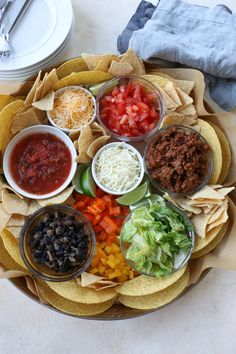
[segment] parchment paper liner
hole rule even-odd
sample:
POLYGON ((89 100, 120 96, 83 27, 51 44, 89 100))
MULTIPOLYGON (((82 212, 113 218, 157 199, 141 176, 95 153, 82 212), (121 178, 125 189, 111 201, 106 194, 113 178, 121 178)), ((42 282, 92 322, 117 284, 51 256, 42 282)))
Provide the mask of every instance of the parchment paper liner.
MULTIPOLYGON (((198 115, 203 119, 216 123, 225 133, 230 143, 232 155, 232 163, 225 185, 229 186, 236 184, 236 146, 235 142, 236 136, 236 117, 234 114, 229 112, 217 113, 208 112, 204 104, 204 94, 205 86, 203 74, 197 70, 191 69, 170 69, 164 68, 156 69, 156 70, 169 75, 177 79, 191 80, 195 82, 195 86, 192 95, 198 115)), ((190 262, 191 272, 189 285, 197 283, 201 275, 206 269, 214 267, 229 270, 236 270, 236 205, 236 194, 234 191, 229 202, 229 210, 230 220, 228 229, 222 242, 210 253, 204 256, 190 262)), ((11 270, 7 270, 1 267, 0 278, 11 279, 9 278, 24 277, 28 288, 31 293, 38 297, 41 302, 45 303, 40 294, 37 287, 37 284, 34 278, 23 272, 11 270)))

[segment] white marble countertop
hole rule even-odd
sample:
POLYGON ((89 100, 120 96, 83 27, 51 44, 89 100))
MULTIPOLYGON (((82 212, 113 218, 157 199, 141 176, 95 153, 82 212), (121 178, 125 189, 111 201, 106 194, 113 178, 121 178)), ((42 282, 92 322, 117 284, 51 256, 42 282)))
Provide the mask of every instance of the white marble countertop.
MULTIPOLYGON (((213 270, 207 276, 194 290, 181 299, 167 307, 155 313, 135 319, 115 322, 103 322, 82 320, 61 315, 44 308, 33 302, 23 295, 6 280, 0 281, 0 354, 7 354, 96 354, 207 354, 236 354, 236 338, 235 334, 236 324, 236 273, 219 270, 213 270)), ((68 56, 75 56, 83 52, 99 53, 108 52, 116 52, 116 38, 126 24, 138 5, 140 0, 73 0, 76 22, 73 43, 69 49, 68 56)), ((221 0, 191 0, 190 2, 206 5, 216 5, 221 0)), ((223 1, 236 12, 236 2, 232 0, 223 1)))

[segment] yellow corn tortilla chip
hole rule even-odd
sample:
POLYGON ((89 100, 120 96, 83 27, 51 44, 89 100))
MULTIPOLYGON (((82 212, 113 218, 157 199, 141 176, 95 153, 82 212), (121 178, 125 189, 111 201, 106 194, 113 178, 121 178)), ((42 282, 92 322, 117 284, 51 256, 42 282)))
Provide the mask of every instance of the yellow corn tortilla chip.
POLYGON ((91 163, 92 159, 86 154, 88 153, 79 153, 79 154, 76 159, 76 162, 79 163, 91 163))
POLYGON ((224 224, 220 231, 214 239, 206 246, 200 250, 193 253, 191 257, 191 259, 195 259, 204 256, 210 252, 214 249, 215 249, 217 245, 221 242, 226 234, 228 226, 228 222, 224 224))
POLYGON ((228 213, 227 208, 225 208, 217 219, 213 222, 207 226, 207 232, 209 232, 216 227, 225 223, 228 219, 228 213))
POLYGON ((83 287, 87 287, 95 289, 96 291, 100 291, 107 288, 113 287, 118 285, 118 283, 116 283, 103 277, 92 274, 85 272, 81 274, 80 278, 78 278, 76 279, 77 283, 83 287))
POLYGON ((6 95, 0 94, 0 111, 6 106, 12 102, 17 100, 18 99, 9 95, 6 95))
POLYGON ((60 193, 53 197, 45 199, 42 199, 38 200, 39 205, 42 207, 48 206, 56 204, 63 204, 71 195, 74 189, 74 186, 67 188, 60 193))
POLYGON ((182 103, 182 106, 183 108, 193 103, 193 99, 183 91, 180 88, 176 87, 176 90, 180 99, 182 103))
POLYGON ((24 102, 25 107, 26 106, 31 105, 34 99, 35 94, 38 87, 40 83, 41 75, 41 71, 39 71, 39 72, 36 79, 33 84, 33 85, 26 98, 24 102))
POLYGON ((0 204, 0 229, 1 231, 4 227, 5 228, 9 221, 11 217, 11 213, 10 215, 3 206, 4 205, 0 204))
POLYGON ((109 67, 108 73, 112 75, 113 76, 117 77, 126 76, 130 75, 133 71, 133 68, 131 64, 129 63, 124 63, 120 62, 112 61, 110 68, 109 67))
POLYGON ((209 185, 206 185, 194 194, 190 196, 189 195, 189 199, 194 200, 194 204, 195 203, 199 201, 205 201, 205 200, 209 202, 211 199, 214 202, 218 200, 223 200, 225 196, 220 194, 221 193, 214 189, 214 184, 213 186, 209 185))
POLYGON ((140 296, 132 296, 118 295, 118 301, 124 305, 133 308, 143 310, 148 310, 161 307, 173 301, 185 290, 188 285, 190 275, 190 271, 188 267, 182 277, 176 281, 176 282, 165 289, 161 291, 152 294, 140 296))
POLYGON ((35 200, 31 200, 29 203, 27 211, 27 215, 25 216, 28 216, 35 212, 41 208, 40 204, 35 200))
POLYGON ((45 81, 43 83, 41 95, 40 99, 41 99, 48 95, 53 89, 58 80, 57 73, 56 69, 55 68, 49 72, 47 76, 46 74, 45 81))
POLYGON ((46 282, 49 287, 59 295, 69 300, 83 304, 96 304, 110 300, 115 298, 117 294, 116 293, 113 289, 109 289, 102 291, 98 293, 93 289, 83 287, 77 284, 78 283, 74 280, 70 280, 72 281, 62 282, 46 282))
POLYGON ((35 102, 41 99, 42 95, 43 88, 45 84, 47 77, 48 73, 45 73, 44 77, 43 77, 38 86, 36 89, 34 97, 33 102, 35 102))
POLYGON ((182 106, 178 108, 177 107, 177 112, 183 114, 187 116, 192 116, 196 118, 197 117, 197 113, 194 105, 193 104, 189 104, 189 105, 182 107, 182 106))
POLYGON ((215 222, 218 218, 220 218, 223 211, 228 208, 228 198, 226 198, 223 202, 223 204, 219 206, 215 206, 217 207, 212 209, 214 210, 211 211, 211 216, 209 220, 209 224, 211 224, 215 222))
POLYGON ((215 184, 218 180, 220 176, 222 168, 222 151, 219 139, 213 127, 207 122, 201 119, 197 119, 197 126, 200 127, 200 133, 205 139, 209 145, 211 149, 213 156, 213 169, 209 184, 215 184))
POLYGON ((14 134, 21 131, 22 130, 31 126, 38 125, 42 124, 41 123, 35 111, 35 108, 30 108, 25 111, 19 112, 21 113, 16 114, 12 120, 11 125, 11 133, 14 134))
POLYGON ((106 54, 108 55, 104 55, 98 62, 95 68, 94 69, 95 71, 99 71, 108 72, 110 65, 112 61, 112 59, 114 56, 110 54, 106 54))
POLYGON ((145 74, 145 72, 144 68, 135 52, 130 48, 127 51, 122 57, 120 61, 120 63, 127 63, 131 64, 133 68, 132 75, 140 76, 145 74))
POLYGON ((1 112, 0 113, 0 128, 1 126, 0 133, 0 150, 4 151, 5 149, 12 137, 11 128, 11 124, 13 119, 15 115, 19 110, 19 109, 23 107, 24 103, 23 101, 19 100, 12 102, 3 108, 1 112))
POLYGON ((78 58, 74 58, 65 62, 66 63, 61 64, 57 69, 57 73, 58 79, 60 79, 64 77, 69 75, 74 72, 87 71, 88 71, 88 68, 83 59, 84 58, 79 57, 78 58))
POLYGON ((37 281, 39 291, 42 297, 50 304, 54 307, 61 311, 65 313, 74 315, 79 316, 90 316, 98 314, 103 312, 110 308, 114 304, 114 299, 109 300, 98 304, 83 304, 66 299, 55 292, 47 285, 41 281, 37 281))
POLYGON ((206 231, 209 220, 211 216, 211 214, 204 214, 202 213, 198 215, 194 215, 193 219, 192 217, 191 220, 192 221, 196 234, 196 236, 203 238, 207 237, 206 236, 206 231))
POLYGON ((96 133, 99 132, 103 135, 106 135, 106 133, 105 129, 96 122, 94 122, 91 124, 91 128, 93 133, 96 132, 96 133))
POLYGON ((54 101, 55 94, 54 91, 50 91, 48 94, 38 101, 32 103, 32 107, 33 106, 38 109, 44 111, 51 111, 53 109, 54 101))
POLYGON ((11 193, 5 189, 3 189, 2 194, 2 202, 3 206, 8 213, 11 214, 18 214, 26 216, 29 204, 29 200, 20 198, 15 194, 13 193, 11 193))
POLYGON ((160 86, 158 88, 164 100, 165 106, 166 111, 168 112, 175 111, 178 106, 169 96, 160 86))
POLYGON ((25 272, 25 268, 21 267, 11 256, 8 252, 5 247, 2 239, 0 235, 0 264, 2 264, 6 269, 10 270, 14 270, 23 271, 25 272))
POLYGON ((169 114, 165 116, 161 124, 161 127, 165 127, 171 125, 185 125, 190 126, 196 123, 196 119, 195 118, 187 117, 181 114, 174 112, 173 113, 169 113, 169 114))
POLYGON ((89 125, 85 125, 87 126, 82 127, 80 135, 78 139, 78 143, 79 153, 82 154, 87 154, 87 152, 89 147, 93 141, 93 136, 92 131, 89 125))
POLYGON ((87 154, 91 159, 94 158, 94 157, 96 153, 100 148, 106 144, 106 143, 110 138, 110 136, 106 135, 98 138, 92 142, 87 151, 87 154))
POLYGON ((227 138, 223 131, 215 124, 211 122, 208 123, 214 128, 220 142, 222 153, 222 169, 219 177, 217 181, 217 183, 222 184, 226 178, 228 174, 230 168, 231 162, 231 149, 227 138))
POLYGON ((7 224, 7 227, 20 227, 24 225, 25 221, 25 216, 17 214, 12 214, 14 215, 11 215, 10 219, 7 224))
POLYGON ((93 72, 87 71, 82 71, 84 72, 73 73, 59 80, 55 85, 53 89, 57 90, 66 86, 75 85, 95 84, 98 83, 110 80, 112 77, 110 74, 98 71, 91 71, 93 72))
POLYGON ((197 237, 196 236, 195 243, 195 244, 193 252, 194 253, 202 249, 207 246, 210 242, 214 240, 215 236, 216 238, 218 234, 223 226, 223 224, 220 225, 214 228, 208 232, 207 233, 205 238, 197 237))
POLYGON ((21 226, 7 226, 6 228, 15 238, 19 238, 20 236, 20 235, 22 228, 21 226))
POLYGON ((98 64, 101 59, 105 56, 109 54, 100 55, 96 55, 84 53, 82 53, 81 56, 89 70, 91 71, 95 70, 95 68, 98 64))
POLYGON ((130 296, 141 296, 155 293, 165 289, 176 282, 181 278, 187 268, 185 267, 170 275, 165 277, 161 277, 157 278, 144 275, 141 275, 120 285, 115 289, 118 294, 130 296))
POLYGON ((4 246, 6 250, 13 259, 21 268, 26 269, 26 267, 24 263, 20 254, 18 242, 17 239, 7 230, 5 229, 1 231, 0 236, 3 242, 4 246))

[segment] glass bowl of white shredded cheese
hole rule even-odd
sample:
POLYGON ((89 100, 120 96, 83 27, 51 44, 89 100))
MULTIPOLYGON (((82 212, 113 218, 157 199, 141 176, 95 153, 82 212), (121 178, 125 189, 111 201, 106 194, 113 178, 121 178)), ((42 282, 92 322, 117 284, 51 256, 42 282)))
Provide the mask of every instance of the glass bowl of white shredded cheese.
POLYGON ((144 166, 142 157, 138 150, 129 144, 122 142, 113 142, 102 147, 96 154, 92 163, 92 175, 97 185, 104 191, 110 194, 117 195, 122 195, 132 191, 133 190, 138 187, 142 180, 144 175, 144 166))

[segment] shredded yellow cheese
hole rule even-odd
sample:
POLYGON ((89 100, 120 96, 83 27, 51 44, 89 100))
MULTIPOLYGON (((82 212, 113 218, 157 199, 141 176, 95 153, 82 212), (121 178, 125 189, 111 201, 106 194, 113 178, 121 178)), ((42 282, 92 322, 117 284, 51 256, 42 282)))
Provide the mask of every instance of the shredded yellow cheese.
POLYGON ((68 89, 61 93, 55 98, 53 110, 50 113, 51 118, 58 127, 62 128, 66 128, 70 130, 76 129, 80 129, 84 125, 90 122, 94 115, 95 108, 93 99, 91 94, 79 88, 77 89, 68 89))
POLYGON ((123 143, 121 143, 114 146, 109 147, 103 150, 96 162, 95 168, 96 176, 99 182, 105 187, 111 191, 120 192, 121 194, 135 185, 140 176, 141 172, 141 165, 136 153, 132 150, 125 147, 123 143))

